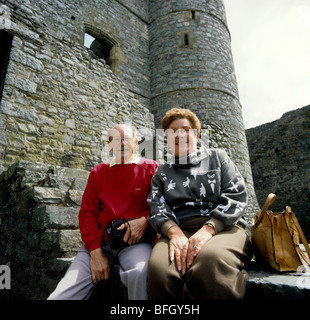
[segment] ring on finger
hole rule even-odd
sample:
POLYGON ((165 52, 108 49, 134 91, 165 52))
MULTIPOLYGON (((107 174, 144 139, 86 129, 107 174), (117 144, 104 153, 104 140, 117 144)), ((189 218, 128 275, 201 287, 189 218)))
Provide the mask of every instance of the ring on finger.
POLYGON ((194 247, 195 250, 198 248, 195 244, 194 247))

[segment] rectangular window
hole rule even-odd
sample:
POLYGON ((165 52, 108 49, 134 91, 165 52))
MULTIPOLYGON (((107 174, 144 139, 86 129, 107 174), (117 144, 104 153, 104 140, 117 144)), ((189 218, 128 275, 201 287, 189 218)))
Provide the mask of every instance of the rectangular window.
POLYGON ((0 50, 0 100, 1 102, 5 78, 6 73, 9 60, 10 53, 12 45, 13 36, 10 34, 6 32, 2 31, 0 31, 0 41, 1 45, 0 50))
POLYGON ((187 33, 185 33, 184 36, 184 45, 187 46, 189 45, 189 37, 187 33))

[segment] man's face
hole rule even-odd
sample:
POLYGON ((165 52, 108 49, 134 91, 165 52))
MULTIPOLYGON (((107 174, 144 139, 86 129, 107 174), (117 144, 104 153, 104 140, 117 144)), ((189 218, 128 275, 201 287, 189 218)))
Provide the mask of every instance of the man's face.
POLYGON ((182 157, 194 152, 197 150, 197 143, 198 139, 197 130, 193 129, 189 120, 185 118, 181 119, 178 119, 172 122, 171 123, 166 131, 167 139, 168 144, 171 149, 176 157, 182 157))
POLYGON ((117 163, 124 163, 128 161, 133 154, 138 144, 137 138, 133 137, 133 133, 131 128, 125 125, 118 125, 110 130, 109 137, 109 147, 116 159, 117 163))

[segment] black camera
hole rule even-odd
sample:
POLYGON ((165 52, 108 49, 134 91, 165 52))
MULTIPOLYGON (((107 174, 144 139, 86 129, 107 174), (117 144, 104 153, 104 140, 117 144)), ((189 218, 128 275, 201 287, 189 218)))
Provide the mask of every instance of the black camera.
POLYGON ((117 230, 122 224, 128 222, 128 220, 124 219, 120 219, 122 220, 113 220, 106 228, 110 244, 112 249, 118 248, 128 245, 123 240, 125 234, 127 230, 127 228, 125 228, 121 230, 117 230))

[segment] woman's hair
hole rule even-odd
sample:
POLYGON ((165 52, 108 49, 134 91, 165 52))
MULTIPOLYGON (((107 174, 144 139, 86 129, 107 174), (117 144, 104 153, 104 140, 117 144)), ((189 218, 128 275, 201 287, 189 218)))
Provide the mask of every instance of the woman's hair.
POLYGON ((186 119, 191 123, 192 129, 196 129, 198 134, 199 135, 200 135, 201 125, 200 121, 196 115, 191 110, 187 109, 175 108, 173 108, 166 112, 166 113, 161 123, 162 125, 162 129, 167 130, 172 122, 178 119, 186 119))

